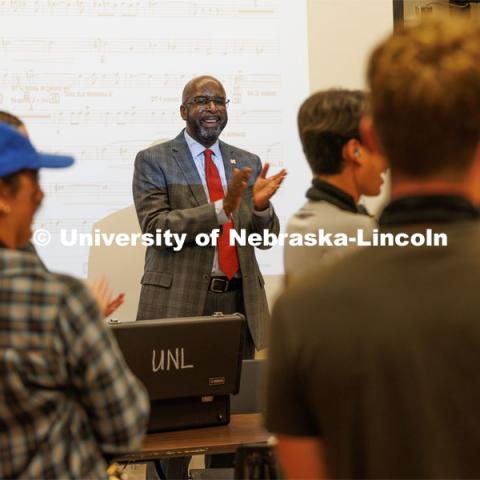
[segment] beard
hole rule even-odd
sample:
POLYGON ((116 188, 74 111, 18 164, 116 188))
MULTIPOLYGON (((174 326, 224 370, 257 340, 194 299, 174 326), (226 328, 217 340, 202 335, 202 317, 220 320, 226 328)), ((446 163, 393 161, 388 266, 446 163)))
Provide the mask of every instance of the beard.
POLYGON ((195 134, 200 143, 207 143, 211 144, 215 143, 221 133, 225 127, 228 120, 227 115, 211 114, 206 114, 194 119, 189 115, 188 122, 192 130, 195 134), (208 119, 214 119, 218 122, 213 126, 206 126, 204 122, 208 119))

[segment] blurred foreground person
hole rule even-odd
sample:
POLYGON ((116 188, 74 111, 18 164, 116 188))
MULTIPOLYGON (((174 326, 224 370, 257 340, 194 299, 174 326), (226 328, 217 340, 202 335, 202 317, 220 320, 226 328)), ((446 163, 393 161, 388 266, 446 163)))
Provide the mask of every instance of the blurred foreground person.
MULTIPOLYGON (((361 195, 374 196, 379 195, 383 181, 382 174, 386 169, 386 163, 382 156, 369 151, 360 140, 359 125, 366 108, 367 99, 364 92, 339 89, 333 89, 315 93, 305 100, 298 112, 298 129, 304 152, 313 174, 312 184, 306 193, 307 203, 289 219, 287 233, 316 234, 322 229, 326 234, 344 233, 349 236, 356 236, 358 231, 362 231, 363 238, 369 239, 377 223, 359 203, 361 195)), ((284 248, 285 277, 287 285, 313 268, 329 265, 336 260, 356 250, 350 246, 292 246, 288 244, 284 248)))
MULTIPOLYGON (((10 125, 16 129, 20 134, 27 138, 29 138, 28 130, 22 120, 18 117, 6 111, 0 111, 0 122, 10 125)), ((33 243, 30 241, 23 245, 19 245, 17 248, 20 250, 29 252, 33 253, 37 255, 42 266, 46 269, 48 268, 45 265, 38 254, 33 243)))
POLYGON ((106 457, 139 448, 145 430, 149 406, 146 392, 127 367, 113 337, 101 319, 98 305, 81 281, 47 272, 33 253, 16 250, 17 246, 26 244, 30 238, 33 217, 44 196, 38 182, 38 170, 43 167, 66 167, 73 163, 73 158, 39 154, 27 139, 9 126, 0 124, 0 478, 106 478, 106 457))
MULTIPOLYGON (((114 312, 123 304, 125 295, 121 293, 113 297, 105 278, 100 278, 88 285, 90 290, 100 307, 103 317, 105 318, 109 316, 114 312)), ((28 130, 22 120, 16 116, 6 111, 0 111, 0 122, 10 125, 16 129, 20 134, 27 138, 29 138, 28 130)), ((34 245, 30 240, 25 244, 21 244, 17 246, 18 250, 32 253, 36 255, 41 266, 46 270, 48 270, 39 255, 34 245)))
POLYGON ((280 299, 273 311, 267 418, 268 429, 278 435, 280 460, 288 478, 480 478, 480 382, 477 375, 480 362, 480 336, 478 280, 480 276, 480 226, 476 206, 480 189, 480 27, 450 16, 446 18, 433 18, 423 24, 394 33, 371 54, 368 71, 373 117, 362 122, 361 132, 369 149, 384 151, 391 170, 392 200, 378 219, 382 230, 396 240, 396 246, 365 249, 329 268, 300 281, 280 299), (429 227, 437 242, 426 240, 429 227))

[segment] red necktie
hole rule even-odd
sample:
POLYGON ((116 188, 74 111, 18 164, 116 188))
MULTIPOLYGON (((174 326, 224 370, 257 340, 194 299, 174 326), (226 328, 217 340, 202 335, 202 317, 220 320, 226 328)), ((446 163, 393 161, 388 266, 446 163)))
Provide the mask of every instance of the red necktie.
MULTIPOLYGON (((238 257, 236 247, 237 246, 229 244, 229 233, 233 226, 233 221, 229 220, 227 223, 223 224, 222 233, 218 240, 218 250, 219 267, 230 280, 239 269, 238 257)), ((206 149, 204 152, 206 181, 211 203, 224 198, 224 192, 218 170, 212 159, 212 150, 206 149)))

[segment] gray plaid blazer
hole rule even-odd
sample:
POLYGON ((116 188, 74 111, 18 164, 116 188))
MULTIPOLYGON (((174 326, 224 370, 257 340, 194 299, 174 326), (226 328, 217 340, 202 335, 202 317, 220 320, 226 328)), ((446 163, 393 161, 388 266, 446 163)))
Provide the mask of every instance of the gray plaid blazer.
MULTIPOLYGON (((135 205, 142 232, 155 234, 157 229, 187 234, 185 245, 182 250, 175 252, 172 247, 154 246, 147 248, 137 320, 202 315, 207 293, 214 256, 214 247, 197 247, 194 237, 199 233, 209 233, 219 226, 214 206, 209 203, 182 131, 175 139, 139 152, 136 157, 133 184, 133 193, 135 205)), ((243 284, 243 293, 246 315, 250 331, 257 349, 265 347, 266 327, 269 314, 263 279, 255 257, 254 247, 248 246, 238 246, 238 254, 243 284)), ((264 225, 253 213, 252 187, 261 170, 260 157, 220 141, 220 146, 228 182, 232 175, 232 165, 229 159, 235 159, 237 168, 251 167, 253 171, 248 187, 243 196, 240 208, 233 216, 235 230, 245 229, 247 233, 262 232, 264 225)), ((268 231, 279 234, 279 221, 274 212, 268 231)))

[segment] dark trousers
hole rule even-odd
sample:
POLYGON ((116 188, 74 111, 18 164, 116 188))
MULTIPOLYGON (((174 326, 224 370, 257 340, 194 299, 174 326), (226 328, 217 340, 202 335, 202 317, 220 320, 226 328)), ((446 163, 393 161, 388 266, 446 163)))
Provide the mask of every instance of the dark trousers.
MULTIPOLYGON (((240 313, 245 314, 242 288, 228 292, 220 293, 208 292, 204 308, 203 315, 207 316, 219 312, 226 314, 240 313)), ((155 461, 157 473, 160 479, 184 479, 188 478, 188 467, 191 457, 187 456, 155 461)), ((234 454, 217 454, 215 455, 206 455, 205 460, 205 464, 206 468, 228 468, 233 467, 234 458, 234 454)), ((242 338, 243 349, 242 354, 244 359, 250 359, 254 358, 255 348, 247 323, 245 322, 242 333, 243 339, 242 338)))
MULTIPOLYGON (((208 292, 204 308, 203 315, 207 316, 219 312, 226 314, 240 313, 245 314, 245 313, 242 289, 238 289, 229 292, 221 293, 208 292)), ((243 359, 254 359, 255 347, 247 323, 245 322, 243 330, 243 351, 242 353, 243 359)))
MULTIPOLYGON (((241 289, 220 294, 208 292, 204 311, 204 315, 210 315, 216 311, 226 314, 233 313, 245 313, 242 290, 241 289)), ((227 454, 205 455, 205 464, 206 468, 233 468, 235 453, 225 453, 227 454)), ((255 347, 246 321, 242 332, 243 340, 242 338, 243 350, 242 355, 244 359, 254 359, 255 347)))

